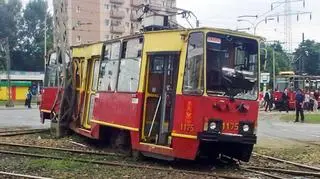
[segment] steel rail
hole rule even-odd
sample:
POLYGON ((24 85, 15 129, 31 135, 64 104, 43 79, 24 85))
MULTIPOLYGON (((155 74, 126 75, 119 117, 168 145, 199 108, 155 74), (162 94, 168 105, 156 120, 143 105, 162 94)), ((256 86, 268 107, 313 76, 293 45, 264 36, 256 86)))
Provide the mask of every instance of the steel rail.
POLYGON ((0 146, 6 146, 23 147, 28 148, 43 149, 59 151, 68 152, 84 154, 88 154, 101 155, 123 156, 124 155, 113 153, 102 152, 88 151, 74 149, 60 148, 53 147, 39 146, 28 145, 24 144, 20 144, 10 143, 0 142, 0 146))
MULTIPOLYGON (((95 164, 112 166, 119 167, 139 168, 144 169, 156 170, 170 172, 175 172, 188 174, 208 176, 219 178, 232 179, 244 179, 243 177, 237 176, 224 175, 220 174, 205 172, 200 172, 184 170, 180 170, 169 168, 157 167, 141 165, 125 163, 113 162, 102 161, 90 160, 74 158, 68 158, 69 160, 77 162, 86 163, 90 163, 95 164)), ((2 150, 0 150, 0 153, 4 154, 13 155, 26 156, 30 157, 45 158, 49 159, 62 160, 67 159, 64 157, 52 156, 48 155, 36 154, 27 153, 10 151, 2 150)))
POLYGON ((255 152, 253 152, 253 155, 264 158, 276 161, 285 163, 300 167, 307 169, 314 170, 320 172, 320 168, 306 165, 290 161, 281 159, 278 158, 265 155, 259 154, 255 152))
POLYGON ((8 130, 2 130, 1 129, 0 134, 3 133, 9 133, 20 132, 35 131, 49 130, 50 129, 40 128, 36 129, 38 128, 33 129, 27 128, 29 129, 22 129, 8 130))
POLYGON ((242 168, 242 170, 247 171, 252 173, 256 173, 262 175, 264 175, 272 178, 279 179, 286 179, 288 178, 281 177, 276 175, 263 172, 259 171, 246 168, 242 168))
POLYGON ((0 175, 11 176, 23 178, 36 179, 50 179, 52 178, 43 177, 28 175, 13 173, 6 172, 2 171, 0 171, 0 175))
POLYGON ((35 130, 22 130, 14 132, 2 132, 0 133, 0 137, 7 137, 21 135, 29 134, 40 133, 49 131, 49 129, 39 129, 35 130))
POLYGON ((309 176, 320 177, 320 172, 312 172, 302 171, 292 170, 280 169, 272 168, 260 167, 250 166, 246 166, 245 169, 261 170, 266 171, 278 172, 292 175, 307 176, 309 176))

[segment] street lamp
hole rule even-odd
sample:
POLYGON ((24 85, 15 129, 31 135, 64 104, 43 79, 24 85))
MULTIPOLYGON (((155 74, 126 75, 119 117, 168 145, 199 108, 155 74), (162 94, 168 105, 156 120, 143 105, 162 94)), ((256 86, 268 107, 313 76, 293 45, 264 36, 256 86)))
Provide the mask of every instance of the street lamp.
POLYGON ((247 27, 249 28, 237 28, 236 31, 251 30, 250 29, 252 28, 247 27))
POLYGON ((265 18, 267 19, 263 19, 261 20, 256 23, 249 21, 251 20, 243 19, 239 19, 236 21, 241 22, 246 22, 250 23, 250 24, 254 30, 254 35, 256 35, 256 31, 258 26, 263 22, 266 22, 267 24, 268 21, 275 20, 274 18, 265 18))
POLYGON ((256 18, 257 20, 258 16, 259 15, 242 15, 237 17, 238 18, 256 18))

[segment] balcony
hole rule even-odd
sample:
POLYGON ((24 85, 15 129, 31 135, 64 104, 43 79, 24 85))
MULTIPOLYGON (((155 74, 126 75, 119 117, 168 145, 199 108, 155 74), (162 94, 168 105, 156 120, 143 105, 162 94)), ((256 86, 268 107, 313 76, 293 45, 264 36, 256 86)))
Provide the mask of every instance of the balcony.
POLYGON ((117 10, 119 11, 115 10, 111 10, 110 17, 113 18, 120 19, 124 18, 125 14, 126 13, 122 10, 117 10))
POLYGON ((125 32, 125 27, 123 25, 120 25, 116 26, 111 26, 110 32, 112 33, 121 34, 125 32))
POLYGON ((144 0, 131 0, 131 4, 133 7, 137 7, 143 4, 144 4, 144 0))
POLYGON ((135 13, 131 13, 130 17, 131 21, 138 21, 138 19, 140 16, 139 15, 135 13))
POLYGON ((118 4, 123 4, 124 2, 124 0, 110 0, 111 3, 118 4))

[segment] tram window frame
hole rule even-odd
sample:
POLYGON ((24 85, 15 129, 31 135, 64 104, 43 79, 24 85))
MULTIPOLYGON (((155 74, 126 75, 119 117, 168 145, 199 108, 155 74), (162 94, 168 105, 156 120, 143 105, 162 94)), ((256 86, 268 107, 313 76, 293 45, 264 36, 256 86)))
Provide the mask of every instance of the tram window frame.
POLYGON ((99 78, 100 65, 101 63, 99 59, 95 58, 93 59, 94 61, 93 65, 92 82, 92 86, 91 86, 93 91, 97 91, 98 90, 99 78), (96 65, 98 68, 98 69, 96 72, 96 65), (97 72, 98 72, 97 76, 96 73, 97 72))
MULTIPOLYGON (((187 50, 185 62, 184 73, 183 78, 182 93, 185 95, 197 96, 201 96, 204 94, 205 90, 205 78, 204 80, 205 72, 205 36, 204 32, 198 31, 194 32, 191 32, 188 37, 187 50), (201 78, 200 81, 202 80, 201 84, 202 89, 194 88, 196 89, 186 91, 185 89, 185 85, 186 71, 188 63, 187 62, 189 59, 189 57, 190 39, 193 34, 201 34, 202 36, 202 43, 200 43, 198 44, 202 44, 202 79, 201 78)), ((190 61, 192 59, 194 60, 194 58, 191 58, 190 57, 190 61)), ((198 77, 200 78, 200 76, 198 77)))
MULTIPOLYGON (((115 40, 117 41, 113 41, 105 43, 102 48, 102 54, 99 67, 99 71, 97 83, 97 92, 100 92, 113 93, 117 91, 118 78, 119 74, 121 51, 122 46, 121 45, 121 41, 119 40, 115 40), (101 75, 102 71, 102 63, 106 61, 113 61, 117 62, 116 66, 117 66, 116 74, 115 75, 114 89, 108 90, 108 87, 104 88, 106 89, 101 89, 100 84, 101 75), (118 58, 111 59, 113 54, 112 53, 112 45, 118 43, 119 43, 119 51, 117 55, 118 58), (106 51, 106 48, 109 44, 111 47, 111 51, 108 59, 107 60, 105 55, 106 51)), ((107 71, 108 70, 103 71, 106 73, 107 71)))
MULTIPOLYGON (((117 92, 122 93, 137 93, 137 92, 139 88, 141 75, 142 55, 143 48, 144 44, 143 42, 144 42, 143 36, 139 36, 137 37, 136 37, 125 39, 122 41, 121 52, 121 56, 119 66, 119 70, 117 82, 117 92), (136 89, 132 90, 124 90, 120 89, 120 85, 121 71, 122 64, 125 62, 126 63, 131 60, 137 60, 139 65, 138 69, 136 71, 138 75, 137 74, 137 79, 135 79, 136 83, 136 89), (134 41, 132 40, 136 40, 136 44, 135 47, 139 47, 140 45, 140 48, 137 48, 136 51, 138 53, 133 53, 137 55, 135 56, 128 55, 129 52, 132 52, 128 46, 130 44, 129 41, 134 41)), ((130 83, 129 86, 131 86, 130 83)), ((128 75, 123 75, 126 76, 128 75)))

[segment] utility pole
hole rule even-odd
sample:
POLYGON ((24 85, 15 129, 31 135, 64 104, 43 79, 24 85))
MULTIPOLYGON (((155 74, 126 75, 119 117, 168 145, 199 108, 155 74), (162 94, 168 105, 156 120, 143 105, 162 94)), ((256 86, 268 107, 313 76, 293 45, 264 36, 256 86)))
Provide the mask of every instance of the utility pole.
POLYGON ((273 91, 275 91, 276 81, 276 77, 275 62, 276 62, 275 55, 275 50, 273 46, 272 54, 273 58, 272 56, 273 66, 273 91))
POLYGON ((285 9, 284 14, 286 14, 285 16, 284 27, 285 37, 286 47, 288 51, 288 52, 292 52, 292 23, 291 16, 287 15, 288 14, 291 12, 291 1, 289 0, 285 0, 285 7, 284 7, 285 9))
POLYGON ((297 16, 297 21, 299 21, 299 15, 306 14, 310 14, 310 20, 311 18, 311 12, 304 12, 300 11, 292 12, 292 8, 291 7, 292 3, 295 3, 302 2, 303 6, 303 8, 305 8, 306 0, 284 0, 282 1, 277 1, 271 4, 271 10, 273 10, 273 7, 276 5, 281 6, 279 5, 284 5, 284 11, 282 15, 274 15, 272 16, 277 16, 279 19, 279 16, 284 16, 284 39, 286 43, 285 46, 287 51, 290 53, 292 52, 292 16, 295 15, 297 16))
MULTIPOLYGON (((47 51, 47 15, 48 3, 46 0, 45 4, 46 2, 45 11, 44 27, 44 67, 43 65, 44 69, 44 75, 46 75, 46 67, 47 51)), ((42 85, 44 86, 45 81, 43 78, 42 85)), ((38 92, 40 92, 40 87, 38 84, 38 92)))
MULTIPOLYGON (((66 57, 67 52, 69 48, 68 45, 67 24, 68 22, 67 9, 67 5, 65 0, 53 0, 54 10, 54 39, 55 49, 57 60, 57 65, 62 67, 61 76, 59 71, 58 81, 59 85, 59 90, 54 105, 60 103, 60 107, 58 113, 55 118, 51 124, 51 128, 56 136, 56 137, 60 137, 64 136, 68 127, 68 121, 70 117, 72 103, 70 99, 72 95, 69 93, 68 88, 70 84, 68 77, 66 57)), ((52 107, 55 108, 55 106, 52 107)))

